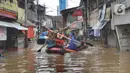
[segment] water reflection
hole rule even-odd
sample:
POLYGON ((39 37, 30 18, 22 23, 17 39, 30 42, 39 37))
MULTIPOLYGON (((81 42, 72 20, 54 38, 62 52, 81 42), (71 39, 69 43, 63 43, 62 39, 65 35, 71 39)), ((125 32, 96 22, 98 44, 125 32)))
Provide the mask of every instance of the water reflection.
POLYGON ((35 70, 33 64, 34 66, 34 62, 31 61, 33 61, 35 57, 33 57, 33 54, 32 54, 30 49, 24 50, 26 49, 16 49, 18 50, 9 51, 4 54, 5 57, 1 59, 0 60, 0 73, 35 73, 34 70, 35 70))
POLYGON ((47 55, 40 53, 42 54, 37 54, 37 58, 36 63, 37 61, 37 66, 38 70, 37 68, 37 73, 44 72, 42 73, 49 71, 47 72, 55 73, 59 73, 57 72, 62 73, 83 73, 84 67, 86 60, 85 62, 85 58, 81 57, 80 54, 68 54, 67 56, 67 54, 63 56, 59 55, 47 55))
POLYGON ((57 56, 56 59, 55 64, 56 62, 56 71, 59 72, 64 72, 64 56, 57 56))
POLYGON ((130 57, 130 52, 122 52, 121 51, 119 60, 120 68, 119 73, 130 73, 130 68, 129 70, 130 66, 130 59, 129 55, 130 57))

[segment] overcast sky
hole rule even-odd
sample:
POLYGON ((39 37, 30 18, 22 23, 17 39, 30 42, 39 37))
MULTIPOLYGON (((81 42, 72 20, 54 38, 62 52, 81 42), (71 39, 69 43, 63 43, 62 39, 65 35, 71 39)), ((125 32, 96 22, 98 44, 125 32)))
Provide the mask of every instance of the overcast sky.
MULTIPOLYGON (((39 2, 42 6, 43 5, 45 4, 47 8, 46 10, 46 14, 56 16, 57 14, 57 6, 59 6, 59 0, 39 0, 39 2)), ((80 0, 68 0, 68 5, 67 3, 68 7, 69 8, 75 7, 80 5, 79 4, 80 0)))

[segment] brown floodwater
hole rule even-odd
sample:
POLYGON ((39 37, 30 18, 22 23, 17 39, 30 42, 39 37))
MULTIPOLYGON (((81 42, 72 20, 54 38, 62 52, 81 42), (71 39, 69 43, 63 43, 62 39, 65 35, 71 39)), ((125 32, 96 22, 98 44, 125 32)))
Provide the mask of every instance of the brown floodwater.
POLYGON ((5 53, 4 54, 5 57, 4 58, 0 58, 0 73, 35 73, 35 68, 34 64, 35 62, 34 61, 35 57, 34 56, 32 51, 31 53, 31 49, 26 50, 24 49, 19 49, 17 50, 9 51, 5 53))
POLYGON ((118 52, 116 49, 112 48, 102 48, 99 46, 95 46, 95 47, 87 49, 83 51, 75 53, 68 53, 63 56, 59 55, 49 54, 51 55, 46 54, 45 52, 39 53, 36 52, 31 50, 31 48, 25 49, 19 49, 15 51, 9 51, 5 53, 4 54, 5 57, 4 58, 0 58, 0 73, 130 73, 130 53, 129 51, 122 52, 118 52))

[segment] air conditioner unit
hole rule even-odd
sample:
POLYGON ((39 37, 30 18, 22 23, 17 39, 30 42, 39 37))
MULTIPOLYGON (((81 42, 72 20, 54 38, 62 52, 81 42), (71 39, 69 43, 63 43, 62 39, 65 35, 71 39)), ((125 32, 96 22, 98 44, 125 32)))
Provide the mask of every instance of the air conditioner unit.
POLYGON ((114 8, 114 13, 117 15, 124 15, 125 14, 125 10, 126 6, 122 4, 116 4, 114 8))

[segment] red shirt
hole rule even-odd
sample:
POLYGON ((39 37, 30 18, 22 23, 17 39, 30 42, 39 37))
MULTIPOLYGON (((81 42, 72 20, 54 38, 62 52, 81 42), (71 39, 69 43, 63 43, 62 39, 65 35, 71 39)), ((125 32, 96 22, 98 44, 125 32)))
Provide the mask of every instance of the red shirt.
POLYGON ((65 41, 61 39, 56 39, 56 45, 59 46, 63 46, 65 41))

